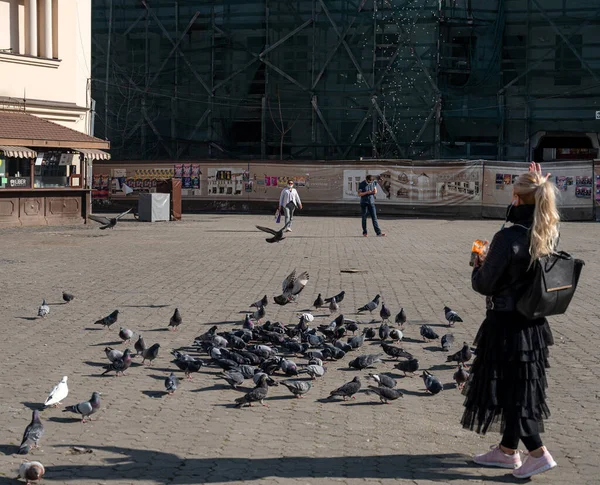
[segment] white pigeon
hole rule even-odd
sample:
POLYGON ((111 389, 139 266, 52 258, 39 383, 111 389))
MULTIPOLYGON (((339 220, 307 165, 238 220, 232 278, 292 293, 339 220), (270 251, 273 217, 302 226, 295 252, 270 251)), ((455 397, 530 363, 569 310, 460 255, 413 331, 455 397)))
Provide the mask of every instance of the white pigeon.
POLYGON ((67 397, 69 392, 67 382, 68 377, 64 376, 60 382, 51 390, 44 404, 47 407, 51 406, 56 407, 62 403, 60 402, 67 397))
POLYGON ((44 299, 41 306, 39 307, 38 312, 38 316, 43 318, 48 314, 50 313, 50 309, 46 302, 46 300, 44 299))
POLYGON ((315 318, 311 313, 303 313, 299 315, 299 318, 305 318, 303 319, 307 322, 313 322, 315 318))

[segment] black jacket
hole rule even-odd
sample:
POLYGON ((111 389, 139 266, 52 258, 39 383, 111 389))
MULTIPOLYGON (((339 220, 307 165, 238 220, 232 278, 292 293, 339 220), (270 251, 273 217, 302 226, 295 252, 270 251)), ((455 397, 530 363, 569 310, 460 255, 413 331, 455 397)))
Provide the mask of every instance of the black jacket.
POLYGON ((514 222, 512 226, 503 229, 496 233, 491 243, 486 257, 482 265, 473 269, 472 276, 472 286, 474 290, 487 297, 486 302, 488 309, 500 311, 513 311, 517 300, 522 290, 532 279, 534 275, 533 270, 529 270, 530 261, 529 246, 530 241, 529 230, 533 221, 534 205, 522 205, 512 207, 507 215, 507 221, 514 222))

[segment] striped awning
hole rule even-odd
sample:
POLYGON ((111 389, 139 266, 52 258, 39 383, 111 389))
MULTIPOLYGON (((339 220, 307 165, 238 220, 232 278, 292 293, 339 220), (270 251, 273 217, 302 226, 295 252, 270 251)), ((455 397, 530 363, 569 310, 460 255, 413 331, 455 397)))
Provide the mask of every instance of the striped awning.
POLYGON ((29 148, 20 146, 14 146, 0 145, 0 151, 4 153, 6 157, 25 158, 37 158, 37 152, 29 148))
POLYGON ((73 149, 73 150, 83 154, 86 159, 91 160, 110 160, 111 156, 110 153, 97 149, 73 149))

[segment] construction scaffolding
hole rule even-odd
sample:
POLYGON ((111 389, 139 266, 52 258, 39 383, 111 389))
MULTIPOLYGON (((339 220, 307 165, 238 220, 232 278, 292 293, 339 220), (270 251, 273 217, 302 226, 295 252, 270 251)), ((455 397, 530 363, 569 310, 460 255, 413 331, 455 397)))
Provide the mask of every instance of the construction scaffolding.
POLYGON ((377 158, 434 159, 447 158, 525 160, 541 156, 541 149, 551 147, 597 150, 599 126, 594 109, 600 110, 600 7, 596 0, 337 0, 104 0, 93 3, 92 97, 95 101, 95 135, 110 140, 114 159, 338 159, 377 158))

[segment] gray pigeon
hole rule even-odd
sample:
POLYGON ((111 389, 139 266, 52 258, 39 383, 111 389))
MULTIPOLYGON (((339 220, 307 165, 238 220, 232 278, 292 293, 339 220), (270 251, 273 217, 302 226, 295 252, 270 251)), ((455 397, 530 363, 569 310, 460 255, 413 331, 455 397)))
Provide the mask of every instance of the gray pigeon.
POLYGON ((252 318, 257 321, 260 322, 261 319, 265 317, 266 313, 265 307, 264 306, 260 306, 255 312, 254 311, 251 315, 252 318))
POLYGON ((166 390, 168 395, 170 395, 174 393, 177 389, 179 382, 179 380, 177 376, 172 372, 171 373, 165 380, 165 388, 166 390))
POLYGON ((399 347, 382 342, 381 345, 384 352, 389 356, 397 359, 400 358, 405 358, 410 359, 413 357, 410 353, 399 347))
POLYGON ((110 329, 110 326, 116 323, 118 319, 119 310, 116 310, 107 316, 94 322, 94 324, 98 325, 102 325, 110 329))
POLYGON ((74 295, 63 291, 62 294, 63 301, 66 303, 68 303, 75 299, 75 297, 74 295))
POLYGON ((465 370, 463 365, 459 364, 458 368, 454 374, 453 377, 455 381, 457 384, 459 390, 463 388, 469 376, 469 372, 465 370))
POLYGON ((126 328, 120 327, 119 336, 124 342, 129 342, 135 333, 131 330, 126 328))
POLYGON ((438 334, 428 325, 422 325, 420 328, 420 334, 426 342, 432 340, 439 338, 438 334))
POLYGON ((380 340, 384 341, 388 338, 390 333, 390 329, 388 325, 386 323, 382 323, 379 328, 379 332, 378 330, 380 340))
POLYGON ((408 373, 414 374, 419 368, 419 363, 418 359, 411 358, 405 361, 401 361, 395 364, 395 368, 399 369, 400 371, 404 372, 404 376, 408 373))
POLYGON ((348 340, 348 344, 350 345, 352 349, 356 349, 360 348, 363 344, 365 339, 365 335, 363 332, 363 334, 349 338, 348 340))
POLYGON ((259 300, 251 304, 250 307, 259 308, 262 306, 267 306, 268 302, 268 298, 266 294, 265 294, 262 299, 259 300))
POLYGON ((283 358, 280 362, 280 367, 282 371, 287 375, 285 376, 293 376, 298 375, 298 371, 297 366, 294 362, 288 359, 283 358))
POLYGON ((147 359, 150 363, 158 356, 160 345, 157 343, 148 348, 149 349, 144 349, 142 352, 143 359, 142 363, 143 365, 147 359))
MULTIPOLYGON (((82 423, 85 423, 87 418, 98 411, 100 407, 100 393, 94 391, 89 401, 82 402, 78 404, 66 407, 62 412, 71 412, 82 415, 82 423)), ((93 420, 90 417, 89 420, 93 420)))
POLYGON ((322 297, 321 293, 319 293, 313 304, 313 305, 316 309, 320 309, 324 304, 325 303, 322 297))
POLYGON ((115 370, 117 378, 119 375, 124 375, 124 371, 130 367, 132 358, 130 350, 126 349, 123 354, 122 358, 116 359, 108 365, 104 366, 105 371, 101 374, 104 375, 108 373, 115 370))
POLYGON ((369 373, 369 375, 372 379, 376 381, 380 387, 394 388, 397 384, 396 380, 384 374, 377 374, 369 373))
POLYGON ((331 302, 333 298, 335 298, 337 303, 341 303, 343 300, 345 296, 345 292, 343 289, 341 292, 333 297, 331 297, 325 298, 324 302, 329 303, 331 302))
POLYGON ((34 410, 32 414, 32 419, 26 428, 23 437, 21 444, 17 453, 23 455, 28 454, 32 448, 38 448, 39 441, 44 433, 44 427, 40 419, 39 410, 34 410))
POLYGON ((355 400, 354 395, 361 389, 361 383, 360 379, 357 375, 353 380, 345 384, 331 392, 329 397, 341 396, 345 402, 349 397, 355 400))
POLYGON ((45 317, 50 313, 50 309, 48 305, 47 304, 45 299, 43 299, 42 305, 39 307, 38 312, 38 317, 44 318, 45 317))
POLYGON ((467 342, 463 342, 463 346, 460 350, 453 354, 447 357, 447 362, 451 362, 464 363, 468 362, 472 357, 472 352, 467 342))
POLYGON ((349 367, 361 370, 372 366, 376 363, 381 362, 380 358, 383 354, 366 354, 360 356, 353 360, 349 362, 349 367))
POLYGON ((321 365, 314 364, 310 364, 303 368, 298 371, 299 374, 304 373, 308 373, 313 380, 317 378, 318 377, 323 377, 326 371, 326 369, 321 365))
POLYGON ((182 318, 178 309, 179 308, 176 308, 173 315, 172 316, 169 323, 169 328, 173 330, 177 330, 178 326, 182 323, 182 318))
POLYGON ((260 376, 259 384, 252 390, 245 395, 239 398, 235 399, 236 407, 242 407, 245 405, 252 407, 254 402, 260 402, 264 406, 269 406, 263 402, 268 393, 267 376, 268 375, 264 374, 260 376))
POLYGON ((450 326, 454 326, 455 322, 463 322, 462 318, 454 311, 449 308, 449 307, 445 306, 444 309, 445 317, 448 322, 449 327, 450 326))
POLYGON ((380 311, 380 316, 382 320, 383 321, 387 321, 389 320, 391 316, 391 312, 389 308, 385 305, 385 302, 382 302, 382 305, 380 311))
POLYGON ((403 393, 398 390, 389 388, 384 386, 377 387, 375 386, 368 386, 368 393, 374 393, 378 395, 382 403, 389 404, 388 400, 389 401, 395 400, 403 396, 403 393))
POLYGON ((431 374, 427 371, 423 371, 422 377, 424 381, 427 391, 433 394, 437 394, 443 390, 443 386, 439 379, 431 374))
POLYGON ((292 394, 293 394, 298 398, 302 398, 304 394, 306 394, 312 387, 312 383, 307 381, 295 380, 285 380, 280 383, 288 388, 292 394))
POLYGON ((140 355, 146 349, 146 345, 142 335, 138 335, 138 339, 134 345, 137 355, 140 355))
MULTIPOLYGON (((242 373, 237 370, 231 370, 229 371, 225 371, 218 375, 218 377, 223 379, 234 389, 243 384, 245 379, 245 377, 242 373)), ((253 373, 252 375, 254 375, 254 371, 253 373)))
POLYGON ((117 224, 118 220, 119 220, 133 210, 130 209, 112 218, 110 218, 103 216, 98 216, 91 214, 88 216, 88 218, 103 225, 99 228, 102 230, 109 228, 113 229, 117 224))
POLYGON ((441 346, 444 351, 449 351, 452 346, 454 342, 454 338, 453 334, 449 333, 442 336, 441 341, 441 346))
POLYGON ((335 313, 335 312, 339 311, 339 306, 337 302, 335 297, 333 297, 328 307, 331 314, 335 313))
POLYGON ((120 351, 111 347, 107 347, 104 349, 106 356, 110 362, 114 362, 118 359, 122 359, 124 353, 120 351))
POLYGON ((380 296, 381 295, 377 294, 374 299, 365 305, 361 307, 357 310, 359 313, 364 311, 368 311, 371 313, 378 307, 379 303, 380 296))
POLYGON ((401 308, 399 313, 397 314, 395 318, 395 322, 396 324, 400 324, 402 327, 407 320, 407 317, 404 308, 401 308))

